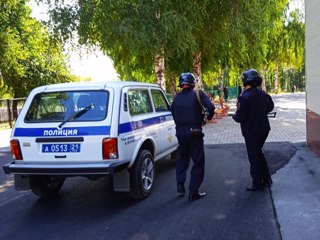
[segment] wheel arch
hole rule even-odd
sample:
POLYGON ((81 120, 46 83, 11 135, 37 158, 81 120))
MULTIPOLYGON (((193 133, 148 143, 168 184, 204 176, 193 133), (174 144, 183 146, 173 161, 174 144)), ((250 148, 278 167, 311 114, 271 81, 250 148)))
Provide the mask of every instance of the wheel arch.
POLYGON ((149 138, 148 138, 144 140, 140 146, 140 147, 137 148, 133 156, 134 156, 132 160, 129 165, 129 168, 132 167, 132 166, 136 160, 141 149, 143 149, 148 150, 152 155, 154 159, 155 153, 155 144, 153 140, 149 138))

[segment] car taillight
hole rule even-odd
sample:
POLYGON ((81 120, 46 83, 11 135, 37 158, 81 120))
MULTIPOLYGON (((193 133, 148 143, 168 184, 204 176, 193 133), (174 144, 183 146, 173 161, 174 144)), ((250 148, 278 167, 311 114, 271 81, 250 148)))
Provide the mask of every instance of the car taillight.
POLYGON ((18 140, 10 140, 10 144, 11 152, 13 156, 16 160, 23 160, 22 154, 19 142, 18 140))
POLYGON ((102 149, 103 159, 117 159, 118 157, 117 139, 118 138, 105 138, 104 140, 103 138, 102 149))

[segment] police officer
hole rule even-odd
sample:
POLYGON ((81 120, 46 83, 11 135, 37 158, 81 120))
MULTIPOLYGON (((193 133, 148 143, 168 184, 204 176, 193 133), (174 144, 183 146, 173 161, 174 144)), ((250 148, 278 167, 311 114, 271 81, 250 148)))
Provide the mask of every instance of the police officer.
POLYGON ((252 69, 248 69, 242 75, 242 80, 244 88, 243 93, 238 97, 237 110, 233 118, 236 122, 240 123, 242 134, 244 138, 246 146, 248 158, 250 163, 250 173, 252 177, 252 185, 246 188, 249 191, 255 191, 271 185, 272 181, 269 171, 268 165, 262 150, 264 144, 268 136, 270 129, 270 125, 267 114, 272 111, 274 107, 274 104, 271 96, 260 89, 262 79, 256 70, 252 69))
MULTIPOLYGON (((179 86, 183 90, 174 98, 171 109, 176 126, 176 135, 179 143, 180 151, 180 155, 177 161, 176 171, 177 189, 178 193, 183 194, 185 193, 185 189, 184 184, 186 180, 186 173, 188 169, 190 161, 190 157, 193 161, 193 164, 191 172, 191 177, 189 187, 189 200, 191 201, 199 199, 205 196, 206 192, 198 192, 204 178, 204 168, 205 162, 203 138, 204 134, 202 132, 202 123, 203 115, 201 106, 197 98, 196 93, 193 89, 195 85, 195 76, 191 73, 187 72, 181 74, 179 78, 179 86)), ((210 100, 203 91, 199 90, 199 93, 202 105, 207 109, 208 120, 212 119, 214 112, 214 107, 210 100)))

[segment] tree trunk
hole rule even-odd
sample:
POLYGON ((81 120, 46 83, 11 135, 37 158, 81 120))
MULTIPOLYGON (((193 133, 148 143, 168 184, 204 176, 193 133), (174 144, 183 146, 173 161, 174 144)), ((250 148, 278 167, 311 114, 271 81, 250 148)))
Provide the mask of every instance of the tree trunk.
MULTIPOLYGON (((18 101, 15 99, 17 95, 14 93, 12 103, 12 113, 13 117, 12 120, 16 120, 18 116, 18 111, 17 107, 18 105, 18 101)), ((10 116, 9 116, 10 118, 12 117, 10 116)))
POLYGON ((224 69, 221 69, 221 71, 219 83, 219 90, 218 88, 219 100, 222 96, 223 98, 223 93, 224 81, 225 73, 224 69))
POLYGON ((201 52, 198 53, 193 55, 193 73, 196 79, 196 89, 203 89, 203 86, 201 76, 201 52))
POLYGON ((266 85, 265 76, 264 69, 261 69, 262 85, 261 83, 262 90, 266 92, 266 85))
POLYGON ((174 99, 174 97, 175 97, 177 93, 176 86, 176 79, 175 74, 171 73, 173 74, 170 74, 170 78, 169 82, 170 86, 170 91, 174 99))
POLYGON ((166 90, 165 77, 164 79, 165 73, 164 59, 163 55, 156 55, 154 61, 155 72, 156 78, 156 82, 165 92, 166 90))
POLYGON ((279 62, 277 59, 276 63, 275 78, 274 84, 274 88, 275 94, 278 94, 279 92, 279 62))

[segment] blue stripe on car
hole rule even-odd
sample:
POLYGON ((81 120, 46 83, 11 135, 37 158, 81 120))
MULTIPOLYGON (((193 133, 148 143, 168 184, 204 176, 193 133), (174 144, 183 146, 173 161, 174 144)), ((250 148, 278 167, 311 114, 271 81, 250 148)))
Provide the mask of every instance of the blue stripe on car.
MULTIPOLYGON (((61 129, 55 128, 16 128, 14 132, 14 137, 37 137, 50 136, 54 137, 59 136, 77 136, 100 135, 110 135, 110 126, 93 126, 89 127, 85 127, 65 128, 61 129)), ((125 133, 157 124, 161 122, 169 121, 173 119, 171 114, 166 114, 168 115, 159 116, 141 120, 137 121, 126 122, 119 125, 119 134, 125 133), (163 121, 159 120, 163 117, 163 121)))
POLYGON ((14 137, 30 137, 57 136, 69 136, 100 135, 110 135, 110 126, 94 126, 90 127, 85 127, 65 128, 61 129, 55 128, 16 128, 14 132, 14 137))
POLYGON ((119 134, 120 134, 143 128, 153 125, 161 123, 160 118, 164 118, 166 120, 163 121, 173 120, 172 115, 170 114, 167 115, 159 116, 141 120, 123 123, 119 125, 119 134))

